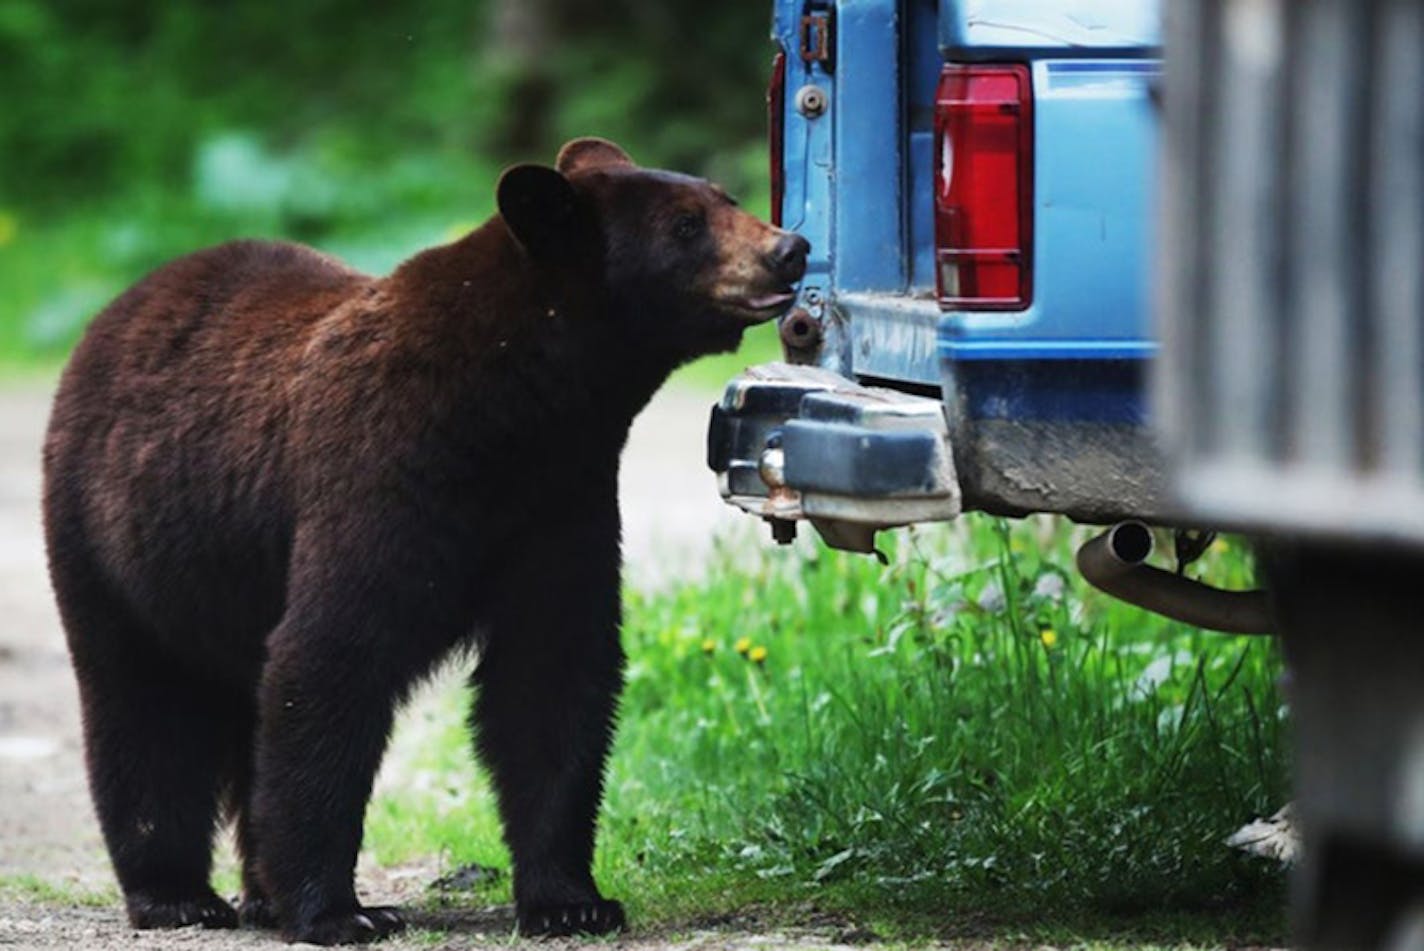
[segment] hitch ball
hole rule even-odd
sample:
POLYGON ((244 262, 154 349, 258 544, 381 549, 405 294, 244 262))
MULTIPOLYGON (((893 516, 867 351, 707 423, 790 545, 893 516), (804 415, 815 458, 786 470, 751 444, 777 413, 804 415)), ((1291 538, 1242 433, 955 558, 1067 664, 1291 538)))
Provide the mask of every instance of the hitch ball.
POLYGON ((768 438, 766 446, 758 458, 758 473, 764 484, 773 491, 786 487, 785 470, 785 456, 780 432, 775 432, 768 438))

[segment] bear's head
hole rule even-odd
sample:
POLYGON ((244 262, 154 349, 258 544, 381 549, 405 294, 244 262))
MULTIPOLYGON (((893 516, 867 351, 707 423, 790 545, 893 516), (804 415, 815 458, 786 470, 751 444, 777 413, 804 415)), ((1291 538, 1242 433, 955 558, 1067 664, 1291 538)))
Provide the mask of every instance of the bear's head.
POLYGON ((603 139, 583 138, 566 144, 553 167, 521 164, 504 172, 497 189, 498 210, 508 230, 536 265, 593 275, 611 320, 676 361, 737 347, 745 328, 782 315, 795 300, 795 285, 804 275, 809 244, 804 238, 773 226, 743 211, 725 191, 702 178, 638 167, 621 148, 603 139))

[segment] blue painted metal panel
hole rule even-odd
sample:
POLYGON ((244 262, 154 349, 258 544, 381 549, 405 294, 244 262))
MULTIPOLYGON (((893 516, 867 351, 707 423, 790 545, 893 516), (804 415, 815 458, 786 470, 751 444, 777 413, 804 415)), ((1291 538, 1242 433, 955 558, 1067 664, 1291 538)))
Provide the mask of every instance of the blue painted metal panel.
POLYGON ((1134 0, 940 0, 939 42, 946 53, 961 53, 973 48, 1007 49, 1100 48, 1158 47, 1161 42, 1160 12, 1156 3, 1134 0))
MULTIPOLYGON (((838 107, 834 76, 817 63, 806 63, 799 55, 802 0, 776 0, 771 37, 787 55, 784 93, 780 104, 784 126, 784 193, 782 205, 783 226, 806 237, 812 243, 806 273, 801 284, 798 303, 820 321, 829 315, 827 302, 831 295, 834 246, 831 227, 834 168, 833 119, 838 107), (828 110, 820 116, 803 116, 795 107, 797 92, 809 86, 819 87, 828 97, 828 110)), ((843 374, 850 374, 849 346, 843 335, 827 324, 823 364, 843 374)))
POLYGON ((837 298, 838 309, 850 316, 849 335, 853 347, 855 372, 860 376, 889 381, 903 381, 933 386, 939 383, 939 355, 936 348, 936 328, 942 316, 932 293, 922 296, 893 293, 874 294, 841 292, 837 298))
POLYGON ((1144 425, 1148 422, 1145 382, 1146 364, 1138 359, 1037 360, 1019 359, 985 361, 957 365, 955 379, 967 419, 1144 425))
POLYGON ((906 198, 910 263, 909 284, 913 291, 932 291, 935 285, 933 202, 934 172, 933 162, 934 102, 939 75, 943 62, 938 49, 936 28, 938 13, 937 0, 912 0, 906 4, 904 50, 907 65, 904 72, 908 141, 906 151, 908 190, 906 198))
POLYGON ((835 284, 866 291, 903 290, 907 280, 904 216, 903 115, 900 82, 899 0, 859 0, 838 4, 836 27, 836 102, 833 106, 835 179, 839 186, 834 206, 835 284))
POLYGON ((1153 341, 1001 341, 963 340, 950 336, 940 336, 939 351, 946 359, 961 361, 1006 360, 1071 360, 1092 359, 1115 360, 1141 360, 1156 356, 1157 344, 1153 341))

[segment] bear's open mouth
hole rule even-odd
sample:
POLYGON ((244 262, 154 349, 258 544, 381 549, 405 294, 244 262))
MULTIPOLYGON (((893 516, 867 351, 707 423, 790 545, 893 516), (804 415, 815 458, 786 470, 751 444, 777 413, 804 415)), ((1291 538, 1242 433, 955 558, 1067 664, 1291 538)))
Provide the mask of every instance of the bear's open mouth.
POLYGON ((778 316, 786 311, 797 296, 793 290, 788 289, 780 291, 730 299, 724 302, 726 307, 756 322, 761 322, 778 316))

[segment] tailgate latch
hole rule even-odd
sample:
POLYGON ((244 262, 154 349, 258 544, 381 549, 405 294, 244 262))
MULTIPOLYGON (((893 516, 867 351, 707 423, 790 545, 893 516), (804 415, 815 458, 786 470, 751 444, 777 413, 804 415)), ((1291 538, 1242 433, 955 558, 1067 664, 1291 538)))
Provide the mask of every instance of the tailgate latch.
POLYGON ((821 64, 823 69, 828 73, 832 72, 834 67, 834 8, 824 3, 807 3, 801 18, 799 52, 801 60, 808 64, 821 64))

